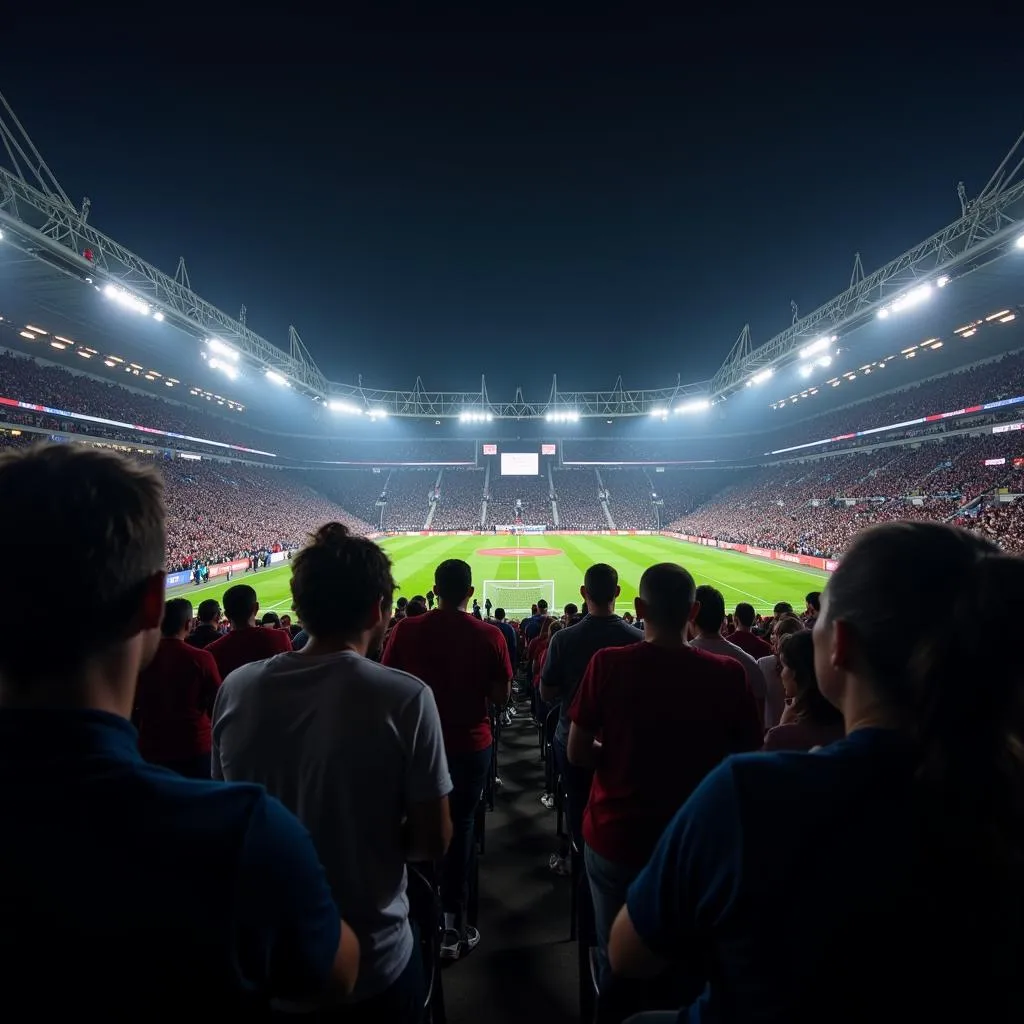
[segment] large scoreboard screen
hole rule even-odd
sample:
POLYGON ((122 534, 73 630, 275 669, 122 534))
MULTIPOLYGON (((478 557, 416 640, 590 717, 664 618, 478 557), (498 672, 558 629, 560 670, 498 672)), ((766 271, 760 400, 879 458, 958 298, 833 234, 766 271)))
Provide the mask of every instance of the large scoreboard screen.
POLYGON ((500 457, 500 471, 502 476, 537 476, 539 472, 539 456, 537 452, 508 452, 502 451, 500 457))

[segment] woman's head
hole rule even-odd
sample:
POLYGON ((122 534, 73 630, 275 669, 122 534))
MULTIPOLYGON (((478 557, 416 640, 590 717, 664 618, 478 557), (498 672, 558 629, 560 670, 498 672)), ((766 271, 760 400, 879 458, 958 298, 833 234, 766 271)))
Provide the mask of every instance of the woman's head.
POLYGON ((793 708, 798 718, 822 724, 842 725, 842 714, 827 701, 820 691, 815 671, 815 653, 813 635, 810 630, 805 629, 782 636, 779 649, 780 675, 787 697, 793 700, 793 708))
POLYGON ((771 643, 777 654, 781 644, 785 637, 804 630, 803 623, 796 616, 788 615, 776 621, 771 633, 771 643))
POLYGON ((1024 673, 1010 650, 991 636, 1018 625, 1024 617, 1024 560, 1003 555, 995 546, 973 534, 934 523, 900 522, 874 527, 858 535, 829 582, 814 631, 815 661, 819 685, 826 697, 846 714, 848 728, 871 721, 904 727, 916 741, 920 781, 934 785, 948 815, 983 815, 990 826, 1010 813, 1017 822, 1024 808, 1024 673))

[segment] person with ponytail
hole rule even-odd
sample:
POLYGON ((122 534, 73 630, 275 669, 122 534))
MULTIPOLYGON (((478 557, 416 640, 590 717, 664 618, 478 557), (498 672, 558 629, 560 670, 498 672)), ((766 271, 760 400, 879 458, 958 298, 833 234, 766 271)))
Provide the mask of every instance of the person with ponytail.
POLYGON ((694 1002, 666 1018, 697 1022, 900 1022, 957 1019, 999 1022, 1020 1018, 1024 991, 1024 672, 1010 650, 992 640, 993 627, 1012 630, 1024 617, 1024 560, 1008 556, 976 535, 936 523, 900 522, 873 527, 856 537, 825 590, 813 633, 815 672, 821 693, 843 716, 846 738, 812 752, 775 752, 731 757, 708 776, 666 830, 650 862, 633 885, 611 933, 610 956, 614 973, 632 978, 683 967, 704 977, 707 986, 694 1002))

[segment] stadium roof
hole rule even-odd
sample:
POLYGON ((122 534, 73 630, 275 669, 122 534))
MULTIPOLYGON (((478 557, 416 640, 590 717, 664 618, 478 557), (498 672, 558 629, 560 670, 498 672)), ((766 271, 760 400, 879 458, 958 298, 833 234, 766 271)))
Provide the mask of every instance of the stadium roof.
POLYGON ((97 316, 97 292, 133 316, 132 343, 168 356, 164 331, 173 326, 193 338, 208 369, 234 379, 242 369, 265 377, 269 386, 287 387, 343 415, 458 418, 472 422, 536 417, 560 423, 590 416, 609 418, 699 412, 744 388, 760 387, 788 367, 811 367, 834 345, 869 345, 873 332, 884 332, 888 325, 941 307, 969 319, 1016 294, 1024 261, 1024 133, 976 199, 968 200, 961 185, 962 217, 876 271, 865 276, 858 257, 849 288, 756 349, 745 327, 712 381, 680 382, 651 389, 626 389, 620 380, 605 392, 561 391, 555 378, 546 401, 528 401, 519 390, 514 396, 493 399, 483 378, 478 392, 429 391, 418 377, 411 390, 395 391, 327 381, 292 327, 287 352, 263 338, 237 317, 225 313, 192 291, 183 259, 173 276, 167 275, 90 224, 88 198, 75 207, 0 94, 0 136, 11 167, 0 167, 0 273, 7 289, 44 310, 71 333, 81 324, 108 331, 97 316))

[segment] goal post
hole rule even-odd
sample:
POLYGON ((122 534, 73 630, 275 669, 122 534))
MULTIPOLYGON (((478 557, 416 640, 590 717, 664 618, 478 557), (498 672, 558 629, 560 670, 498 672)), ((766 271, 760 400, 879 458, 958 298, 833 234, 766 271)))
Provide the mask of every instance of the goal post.
POLYGON ((495 608, 503 608, 508 617, 521 617, 530 613, 532 606, 540 600, 545 600, 553 612, 555 608, 555 586, 553 580, 517 580, 489 579, 483 581, 483 589, 481 603, 485 605, 488 599, 492 602, 492 615, 495 608))

